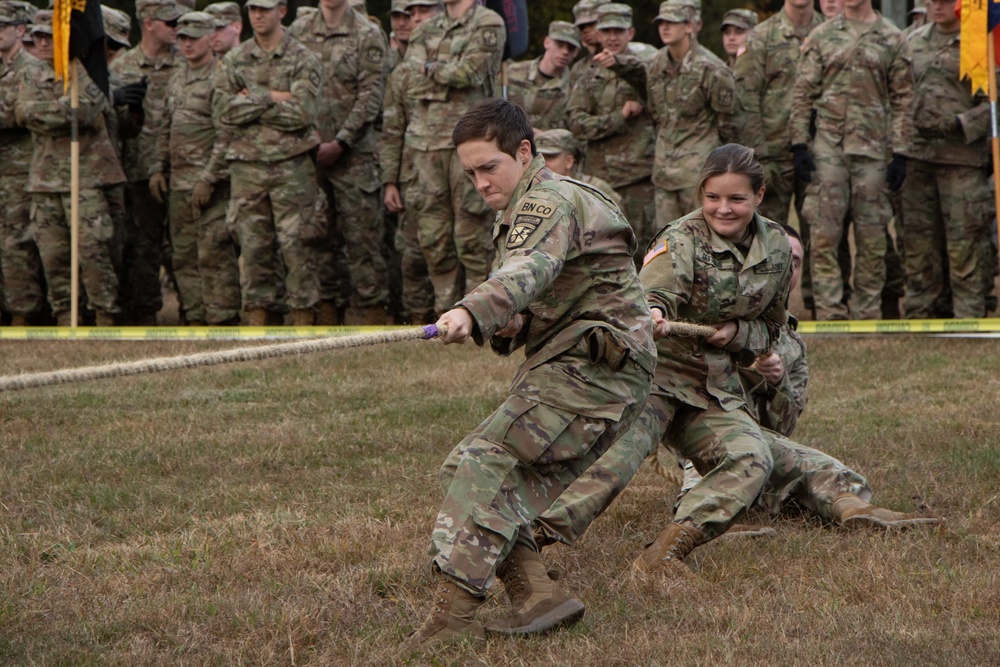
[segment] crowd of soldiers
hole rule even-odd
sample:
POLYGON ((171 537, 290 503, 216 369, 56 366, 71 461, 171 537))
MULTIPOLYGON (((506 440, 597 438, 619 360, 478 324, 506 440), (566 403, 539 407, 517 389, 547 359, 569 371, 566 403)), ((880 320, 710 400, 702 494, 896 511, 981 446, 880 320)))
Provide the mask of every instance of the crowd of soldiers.
MULTIPOLYGON (((751 146, 768 172, 762 215, 785 224, 794 210, 807 252, 802 287, 805 305, 817 319, 898 317, 905 284, 905 317, 981 317, 997 307, 992 285, 997 268, 988 136, 989 103, 958 78, 959 27, 954 0, 931 0, 911 13, 915 20, 905 33, 872 9, 870 0, 821 0, 786 0, 781 11, 761 23, 750 9, 728 11, 720 25, 727 62, 699 43, 701 0, 666 0, 654 18, 663 48, 633 42, 635 16, 628 4, 580 0, 572 20, 551 22, 540 58, 502 65, 506 35, 502 17, 471 0, 392 0, 389 36, 358 0, 320 0, 318 8, 302 8, 286 29, 286 0, 252 0, 214 3, 201 12, 188 0, 136 0, 141 36, 134 47, 127 14, 102 6, 111 83, 110 99, 80 70, 79 267, 87 314, 99 326, 156 324, 165 284, 176 288, 182 321, 190 326, 430 323, 490 274, 494 214, 466 177, 449 137, 457 119, 479 100, 505 95, 528 112, 540 151, 553 171, 592 183, 618 202, 644 248, 660 228, 694 209, 694 177, 708 152, 730 141, 751 146), (254 36, 240 43, 245 17, 254 36)), ((14 325, 70 323, 70 101, 52 68, 52 14, 17 0, 0 0, 0 186, 3 214, 0 254, 4 309, 14 325)))

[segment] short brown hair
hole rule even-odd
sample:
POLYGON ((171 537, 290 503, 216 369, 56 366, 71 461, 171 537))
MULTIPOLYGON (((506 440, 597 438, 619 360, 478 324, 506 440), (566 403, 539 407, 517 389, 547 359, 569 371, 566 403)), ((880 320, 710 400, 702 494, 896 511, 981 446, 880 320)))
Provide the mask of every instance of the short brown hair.
POLYGON ((706 181, 715 176, 730 173, 743 175, 747 177, 750 183, 752 191, 757 194, 765 184, 765 176, 763 167, 756 158, 752 149, 742 145, 730 143, 720 147, 712 151, 698 174, 695 189, 695 200, 701 200, 706 181))
POLYGON ((452 142, 455 147, 467 142, 480 140, 485 141, 494 140, 501 151, 516 159, 518 148, 523 140, 530 141, 532 158, 537 155, 532 125, 523 109, 511 102, 498 98, 484 100, 476 103, 461 117, 452 133, 452 142))

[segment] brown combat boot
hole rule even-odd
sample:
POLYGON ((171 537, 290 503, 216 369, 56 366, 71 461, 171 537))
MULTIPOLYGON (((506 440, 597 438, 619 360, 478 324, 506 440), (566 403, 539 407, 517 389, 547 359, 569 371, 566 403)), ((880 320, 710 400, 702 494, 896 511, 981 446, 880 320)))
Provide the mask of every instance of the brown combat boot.
POLYGON ((267 318, 267 311, 262 308, 254 308, 247 311, 247 321, 246 326, 255 327, 262 327, 266 326, 267 318))
POLYGON ((73 323, 72 320, 71 312, 67 311, 67 312, 58 313, 56 317, 57 327, 71 327, 73 323))
POLYGON ((384 305, 377 305, 364 308, 363 311, 362 324, 365 326, 383 326, 387 324, 386 312, 384 305))
POLYGON ((435 592, 434 602, 431 612, 420 627, 412 633, 400 647, 398 653, 400 657, 407 655, 418 649, 432 644, 451 643, 467 638, 485 638, 484 628, 480 622, 474 619, 475 611, 483 604, 484 599, 471 593, 445 577, 440 575, 435 592))
POLYGON ((922 524, 938 524, 944 520, 939 517, 918 513, 903 513, 890 510, 867 503, 856 495, 847 493, 838 495, 834 500, 832 511, 834 518, 839 524, 855 526, 862 525, 883 528, 904 528, 922 524))
POLYGON ((26 327, 30 326, 28 320, 26 316, 14 314, 11 321, 10 326, 13 327, 26 327))
POLYGON ((319 303, 316 318, 316 326, 342 326, 344 323, 343 311, 338 309, 332 301, 324 300, 319 303))
POLYGON ((291 325, 297 327, 314 326, 315 314, 312 309, 293 309, 291 312, 291 325))
POLYGON ((680 562, 702 541, 703 533, 696 528, 675 523, 670 523, 644 551, 636 559, 633 563, 633 569, 640 573, 651 573, 666 568, 676 573, 688 576, 694 574, 680 562))
POLYGON ((115 315, 101 310, 95 310, 95 327, 115 327, 115 315))
POLYGON ((488 622, 485 626, 486 631, 504 634, 541 634, 565 625, 573 625, 584 617, 585 609, 584 604, 562 592, 550 577, 540 554, 523 545, 516 545, 496 573, 503 583, 514 611, 512 615, 488 622))

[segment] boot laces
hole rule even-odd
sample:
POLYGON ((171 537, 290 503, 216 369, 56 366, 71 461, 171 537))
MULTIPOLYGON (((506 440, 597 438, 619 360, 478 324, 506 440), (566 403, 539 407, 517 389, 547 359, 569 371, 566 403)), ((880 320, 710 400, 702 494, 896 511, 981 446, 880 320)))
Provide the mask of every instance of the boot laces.
POLYGON ((523 599, 528 595, 526 590, 529 583, 524 570, 516 556, 513 556, 506 561, 498 572, 498 575, 502 581, 512 604, 518 606, 523 599))
POLYGON ((667 549, 663 560, 670 560, 672 559, 681 560, 694 549, 696 540, 694 534, 684 529, 677 531, 676 537, 671 545, 667 549))

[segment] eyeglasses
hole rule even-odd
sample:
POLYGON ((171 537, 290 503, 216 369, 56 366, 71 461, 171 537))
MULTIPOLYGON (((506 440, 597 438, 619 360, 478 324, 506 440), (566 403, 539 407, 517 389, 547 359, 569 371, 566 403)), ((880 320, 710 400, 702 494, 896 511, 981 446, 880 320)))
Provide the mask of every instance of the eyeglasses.
POLYGON ((172 28, 177 28, 179 23, 179 19, 175 18, 170 20, 161 20, 167 27, 172 28))

